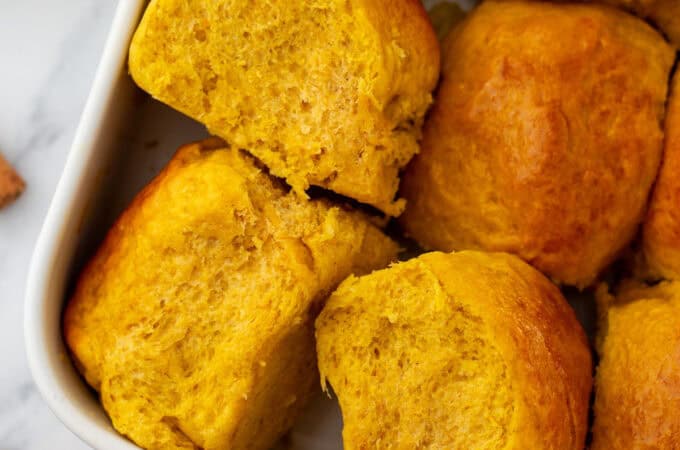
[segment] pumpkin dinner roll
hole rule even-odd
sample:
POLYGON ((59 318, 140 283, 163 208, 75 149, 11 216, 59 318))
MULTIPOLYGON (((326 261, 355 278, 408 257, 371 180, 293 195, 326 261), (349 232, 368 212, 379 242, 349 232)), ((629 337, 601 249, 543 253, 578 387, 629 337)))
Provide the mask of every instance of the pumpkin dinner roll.
POLYGON ((422 122, 439 75, 439 45, 426 13, 419 0, 314 0, 253 2, 245 0, 152 0, 133 38, 129 56, 130 73, 139 86, 156 98, 206 125, 211 132, 226 139, 236 147, 246 149, 266 164, 273 174, 283 178, 300 193, 310 185, 318 185, 377 207, 390 214, 399 214, 404 203, 394 201, 398 185, 398 172, 418 150, 422 122))
POLYGON ((596 375, 592 450, 645 449, 679 449, 680 443, 680 282, 664 282, 652 287, 646 286, 633 281, 625 281, 615 295, 610 295, 603 287, 598 289, 598 305, 601 309, 601 322, 598 334, 598 349, 600 360, 596 375))
POLYGON ((412 162, 405 173, 401 192, 408 202, 401 220, 404 230, 427 249, 446 250, 475 249, 515 253, 556 281, 579 287, 587 287, 630 241, 643 218, 646 202, 657 172, 663 146, 662 126, 669 74, 674 60, 674 51, 655 30, 641 20, 622 11, 606 6, 514 1, 485 1, 452 30, 444 44, 442 82, 424 130, 422 151, 412 162))
POLYGON ((329 382, 339 400, 344 422, 343 437, 345 449, 583 449, 587 426, 589 394, 591 387, 591 358, 586 337, 573 312, 558 289, 541 274, 518 258, 508 254, 466 251, 452 254, 433 252, 362 277, 350 277, 332 294, 316 322, 318 361, 323 387, 329 382))
POLYGON ((645 272, 654 277, 663 277, 680 281, 680 75, 676 74, 674 78, 670 97, 668 103, 668 111, 665 124, 665 134, 664 157, 643 228, 642 245, 646 263, 645 272))
POLYGON ((64 315, 64 335, 76 363, 87 381, 96 389, 116 429, 142 447, 152 449, 267 449, 292 423, 317 381, 312 323, 326 296, 346 276, 384 266, 394 257, 398 248, 363 216, 323 201, 303 201, 255 165, 252 158, 232 149, 217 138, 181 148, 163 172, 141 192, 116 223, 81 276, 64 315))

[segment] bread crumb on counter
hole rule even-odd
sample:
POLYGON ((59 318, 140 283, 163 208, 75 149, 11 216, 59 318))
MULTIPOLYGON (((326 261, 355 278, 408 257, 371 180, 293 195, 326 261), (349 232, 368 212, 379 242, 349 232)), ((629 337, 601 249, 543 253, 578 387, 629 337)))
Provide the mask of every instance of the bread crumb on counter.
POLYGON ((25 182, 21 177, 5 159, 0 153, 0 209, 12 203, 25 189, 25 182))

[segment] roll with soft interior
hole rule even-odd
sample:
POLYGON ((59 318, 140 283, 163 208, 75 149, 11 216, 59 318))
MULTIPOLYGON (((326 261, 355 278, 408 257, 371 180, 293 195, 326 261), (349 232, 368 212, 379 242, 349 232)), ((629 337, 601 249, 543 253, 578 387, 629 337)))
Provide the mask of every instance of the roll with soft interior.
POLYGON ((109 232, 102 245, 82 273, 64 314, 63 332, 74 361, 89 384, 97 391, 115 429, 146 449, 267 449, 290 427, 314 389, 317 378, 312 324, 326 297, 342 279, 353 273, 363 273, 386 265, 395 255, 398 247, 363 215, 324 200, 302 201, 280 181, 269 176, 251 157, 230 147, 217 138, 182 147, 161 174, 138 195, 109 232))
POLYGON ((466 251, 450 254, 435 252, 366 275, 345 280, 332 295, 316 322, 317 352, 322 385, 328 390, 332 387, 342 409, 344 449, 348 450, 369 449, 534 449, 583 450, 588 420, 588 406, 591 387, 591 357, 586 337, 572 310, 558 289, 540 273, 516 257, 508 254, 466 251))
POLYGON ((236 147, 246 149, 266 164, 273 174, 283 178, 300 193, 310 185, 321 186, 396 215, 403 209, 403 202, 395 202, 399 171, 418 150, 422 122, 439 75, 439 48, 437 39, 420 0, 275 0, 266 2, 214 0, 152 0, 134 36, 130 49, 129 68, 134 81, 154 97, 206 125, 213 134, 223 137, 236 147))

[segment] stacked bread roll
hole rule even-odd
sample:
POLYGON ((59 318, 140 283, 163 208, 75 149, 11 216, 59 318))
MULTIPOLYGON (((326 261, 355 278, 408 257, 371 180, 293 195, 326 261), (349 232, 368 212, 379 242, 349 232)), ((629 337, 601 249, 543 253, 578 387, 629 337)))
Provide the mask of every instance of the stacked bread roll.
POLYGON ((587 416, 591 379, 591 361, 586 338, 573 312, 555 285, 517 257, 506 254, 464 251, 450 254, 432 252, 359 278, 349 277, 331 296, 317 322, 317 346, 321 376, 333 386, 343 411, 345 448, 411 448, 462 449, 543 448, 576 449, 583 447, 587 426, 587 416))
POLYGON ((593 289, 643 228, 633 278, 612 289, 598 287, 600 367, 597 374, 593 444, 596 448, 675 448, 680 442, 680 423, 674 422, 673 403, 663 402, 677 390, 676 276, 680 273, 680 176, 680 100, 673 94, 666 110, 675 51, 663 35, 678 44, 674 1, 617 2, 622 8, 595 2, 486 0, 462 18, 456 8, 436 8, 441 45, 421 3, 415 0, 339 0, 301 1, 151 0, 131 44, 129 66, 133 80, 153 97, 203 123, 217 137, 184 146, 120 217, 80 277, 64 314, 64 335, 76 366, 97 393, 115 428, 143 448, 269 449, 292 425, 319 384, 336 395, 343 415, 345 449, 582 449, 586 445, 592 378, 591 347, 560 286, 593 289), (394 263, 405 235, 419 244, 423 254, 394 263), (655 287, 645 286, 650 279, 668 279, 655 287), (661 33, 633 13, 658 24, 661 33), (309 198, 309 186, 322 188, 309 198))
POLYGON ((409 205, 400 219, 406 232, 426 248, 445 250, 475 249, 514 252, 558 282, 587 288, 631 240, 643 216, 662 153, 663 134, 661 123, 674 54, 662 36, 637 18, 610 8, 586 5, 486 1, 449 35, 444 45, 442 76, 438 97, 425 128, 422 151, 408 167, 401 190, 409 205))
POLYGON ((374 206, 390 214, 398 214, 404 203, 393 201, 398 185, 398 172, 418 150, 421 125, 439 74, 439 54, 437 41, 425 12, 419 2, 380 0, 270 2, 157 0, 150 3, 130 46, 130 73, 138 84, 156 98, 206 124, 209 130, 237 147, 246 149, 264 163, 273 175, 284 178, 297 192, 303 192, 310 184, 324 187, 374 206))
POLYGON ((360 213, 346 210, 323 200, 304 202, 257 166, 253 159, 217 139, 182 147, 161 174, 134 201, 116 223, 82 275, 64 316, 65 337, 86 380, 97 389, 115 428, 145 448, 268 448, 291 424, 316 385, 313 320, 326 294, 351 273, 363 273, 391 262, 398 248, 360 213))

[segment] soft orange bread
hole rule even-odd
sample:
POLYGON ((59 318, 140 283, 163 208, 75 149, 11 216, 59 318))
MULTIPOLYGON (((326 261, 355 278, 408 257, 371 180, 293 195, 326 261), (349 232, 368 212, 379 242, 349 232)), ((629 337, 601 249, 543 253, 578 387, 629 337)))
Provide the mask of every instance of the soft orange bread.
POLYGON ((156 98, 205 124, 211 132, 252 153, 267 165, 272 173, 286 179, 299 193, 313 183, 377 207, 390 214, 398 214, 404 202, 393 203, 398 184, 398 172, 418 150, 421 125, 439 74, 439 45, 425 12, 419 0, 315 0, 252 2, 244 0, 151 0, 130 47, 129 70, 137 84, 156 98))
POLYGON ((591 386, 591 356, 584 333, 573 312, 558 289, 541 274, 515 256, 465 251, 451 254, 430 253, 359 278, 350 277, 332 294, 316 322, 317 352, 322 386, 329 382, 338 398, 343 416, 344 449, 542 449, 583 449, 587 425, 588 403, 591 386))
POLYGON ((601 325, 598 334, 598 349, 600 361, 596 374, 593 437, 592 450, 645 449, 680 449, 680 293, 680 282, 665 282, 653 287, 644 286, 632 281, 626 281, 615 297, 607 293, 604 287, 598 289, 598 302, 601 309, 601 325))
POLYGON ((656 31, 639 19, 607 6, 485 1, 451 32, 444 45, 442 82, 424 130, 422 151, 407 168, 401 191, 409 203, 401 221, 406 232, 427 248, 441 250, 479 249, 510 252, 518 255, 557 281, 581 287, 589 285, 631 239, 643 217, 646 201, 657 171, 662 148, 662 125, 669 73, 674 60, 674 51, 656 31))
POLYGON ((386 265, 395 255, 398 248, 362 215, 321 201, 303 201, 254 165, 253 160, 216 139, 182 147, 164 171, 137 197, 113 227, 100 249, 82 274, 64 315, 64 335, 76 362, 88 382, 100 393, 101 400, 116 429, 147 449, 267 449, 289 427, 314 387, 317 376, 312 323, 326 296, 344 277, 386 265))
POLYGON ((649 207, 643 229, 642 245, 645 258, 645 269, 646 275, 666 277, 672 279, 680 280, 680 74, 675 75, 668 105, 668 111, 665 124, 665 134, 664 155, 661 167, 649 207))
POLYGON ((661 29, 675 46, 680 46, 680 1, 676 0, 596 0, 624 8, 652 22, 661 29))

